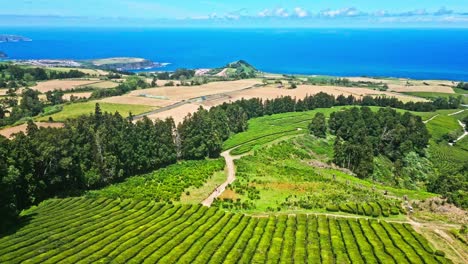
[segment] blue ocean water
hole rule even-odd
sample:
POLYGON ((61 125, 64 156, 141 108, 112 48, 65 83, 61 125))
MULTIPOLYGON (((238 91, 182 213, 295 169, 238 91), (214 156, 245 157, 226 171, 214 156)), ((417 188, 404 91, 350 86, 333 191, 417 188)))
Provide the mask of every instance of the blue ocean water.
POLYGON ((135 57, 142 57, 159 62, 167 62, 172 63, 165 69, 170 70, 177 68, 204 68, 217 67, 236 60, 244 59, 263 71, 277 73, 316 74, 342 76, 381 76, 404 77, 419 79, 435 79, 468 80, 468 29, 117 29, 99 28, 95 29, 33 28, 0 28, 0 34, 17 34, 32 38, 33 42, 13 43, 0 43, 0 51, 4 51, 13 59, 85 59, 124 56, 135 57))

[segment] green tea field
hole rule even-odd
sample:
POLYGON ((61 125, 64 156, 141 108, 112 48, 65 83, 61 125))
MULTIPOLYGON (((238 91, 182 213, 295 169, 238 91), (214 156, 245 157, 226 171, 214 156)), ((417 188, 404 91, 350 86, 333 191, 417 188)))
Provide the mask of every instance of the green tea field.
POLYGON ((267 263, 450 263, 440 252, 434 250, 430 244, 409 225, 375 220, 327 217, 310 214, 284 215, 259 218, 196 205, 174 205, 143 201, 139 202, 127 200, 74 198, 50 200, 26 212, 23 226, 14 234, 0 238, 0 262, 7 263, 267 263))

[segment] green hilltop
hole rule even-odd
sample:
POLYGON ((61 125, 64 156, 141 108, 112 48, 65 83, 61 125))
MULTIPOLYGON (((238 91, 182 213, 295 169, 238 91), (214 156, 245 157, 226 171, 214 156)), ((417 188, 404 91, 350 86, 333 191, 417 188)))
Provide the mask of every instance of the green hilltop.
POLYGON ((213 69, 207 73, 210 75, 215 75, 232 78, 239 78, 243 79, 248 78, 254 78, 258 76, 259 72, 256 68, 244 60, 237 60, 239 61, 232 62, 222 67, 213 69))

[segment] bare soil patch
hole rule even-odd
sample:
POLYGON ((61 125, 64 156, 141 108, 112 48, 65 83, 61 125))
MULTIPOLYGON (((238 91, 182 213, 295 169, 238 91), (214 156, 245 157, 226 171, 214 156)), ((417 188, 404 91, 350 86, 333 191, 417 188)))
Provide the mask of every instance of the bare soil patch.
POLYGON ((440 80, 411 80, 402 78, 398 79, 378 79, 363 77, 353 77, 349 78, 352 81, 359 82, 359 81, 363 82, 386 83, 389 87, 389 91, 400 92, 426 92, 449 93, 454 93, 452 87, 456 84, 452 81, 440 80))
POLYGON ((253 89, 230 93, 228 99, 224 98, 207 102, 203 102, 203 105, 216 105, 225 102, 234 101, 242 99, 261 98, 265 100, 268 99, 272 99, 283 96, 290 96, 294 98, 303 98, 308 95, 313 95, 320 92, 324 92, 335 96, 342 95, 346 96, 351 95, 360 98, 366 95, 383 95, 391 97, 395 97, 403 101, 425 101, 424 99, 388 92, 377 91, 365 88, 354 88, 331 86, 300 85, 295 89, 290 89, 278 88, 270 84, 269 86, 253 89))
MULTIPOLYGON (((172 109, 162 112, 149 115, 148 114, 148 118, 153 119, 165 119, 169 117, 173 118, 176 124, 183 121, 183 120, 189 113, 193 113, 197 111, 200 106, 199 104, 185 104, 173 109, 172 109)), ((209 109, 208 107, 204 107, 205 109, 209 109)))
POLYGON ((421 86, 419 85, 415 86, 397 85, 391 85, 393 84, 389 85, 389 90, 397 92, 427 92, 444 93, 448 93, 453 94, 455 93, 452 88, 453 87, 434 85, 425 85, 421 86))
POLYGON ((31 88, 39 91, 43 93, 50 91, 62 89, 60 90, 70 90, 77 87, 81 86, 85 86, 101 82, 102 81, 96 80, 49 80, 51 81, 39 82, 38 82, 36 86, 32 87, 31 88))
MULTIPOLYGON (((147 97, 139 96, 136 94, 124 94, 126 95, 105 98, 99 101, 103 102, 112 103, 123 104, 142 105, 146 105, 156 107, 164 107, 175 103, 178 101, 166 100, 160 99, 147 97)), ((139 90, 142 91, 144 90, 139 90)))
MULTIPOLYGON (((1 130, 0 131, 0 135, 1 135, 7 138, 12 138, 13 135, 17 133, 22 132, 26 133, 27 124, 23 124, 18 126, 5 128, 1 130)), ((43 122, 35 122, 35 124, 39 127, 50 127, 59 128, 64 126, 64 124, 63 123, 59 123, 53 122, 55 123, 43 122)))
POLYGON ((244 80, 221 82, 213 82, 198 86, 182 86, 160 87, 133 91, 129 94, 136 95, 144 93, 148 95, 165 97, 169 99, 169 100, 180 101, 202 96, 236 91, 251 87, 257 84, 261 84, 261 81, 256 79, 248 79, 244 80))

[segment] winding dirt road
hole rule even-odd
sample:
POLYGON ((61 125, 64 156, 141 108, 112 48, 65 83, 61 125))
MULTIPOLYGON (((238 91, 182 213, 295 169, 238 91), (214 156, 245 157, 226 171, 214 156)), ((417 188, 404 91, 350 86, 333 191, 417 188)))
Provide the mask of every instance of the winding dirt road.
POLYGON ((230 150, 228 150, 220 154, 224 157, 224 158, 226 162, 227 173, 227 177, 226 181, 216 188, 216 190, 207 198, 202 202, 202 205, 209 207, 210 207, 213 202, 215 198, 219 197, 225 190, 228 185, 235 181, 236 177, 235 176, 235 169, 234 160, 239 158, 242 156, 237 156, 235 157, 230 154, 230 150))

